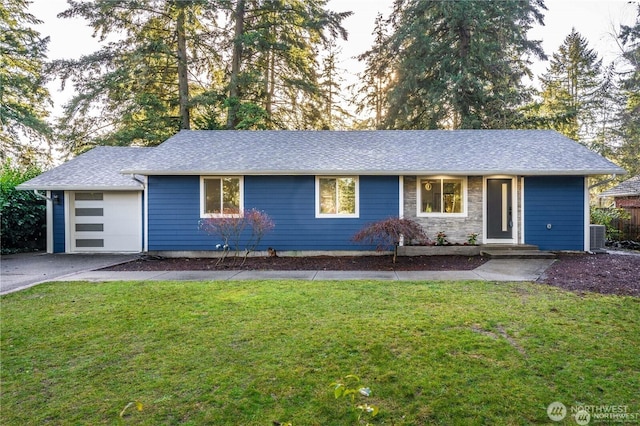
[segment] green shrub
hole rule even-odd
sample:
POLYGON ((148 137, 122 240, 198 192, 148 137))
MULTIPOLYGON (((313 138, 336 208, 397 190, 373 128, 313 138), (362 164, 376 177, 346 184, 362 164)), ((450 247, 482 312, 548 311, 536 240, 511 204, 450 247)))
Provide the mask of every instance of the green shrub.
POLYGON ((630 214, 624 209, 611 207, 607 208, 601 208, 593 206, 592 205, 590 213, 591 224, 605 225, 606 229, 606 238, 609 240, 619 240, 621 232, 613 223, 622 220, 627 220, 630 218, 630 214))
POLYGON ((36 196, 33 192, 15 190, 16 186, 42 173, 37 167, 31 167, 24 169, 14 166, 8 158, 2 165, 0 180, 1 252, 4 254, 42 249, 46 248, 46 204, 44 200, 36 196))

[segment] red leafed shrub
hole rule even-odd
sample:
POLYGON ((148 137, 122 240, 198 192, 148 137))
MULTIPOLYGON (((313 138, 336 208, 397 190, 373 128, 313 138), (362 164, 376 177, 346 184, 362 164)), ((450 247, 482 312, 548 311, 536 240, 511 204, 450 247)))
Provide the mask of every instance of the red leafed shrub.
POLYGON ((220 260, 222 262, 232 248, 235 252, 235 257, 237 257, 240 250, 241 241, 245 241, 243 264, 249 253, 257 247, 265 234, 273 229, 275 225, 271 218, 264 212, 254 209, 252 209, 232 216, 206 218, 200 220, 199 225, 200 229, 210 235, 221 238, 223 244, 217 244, 215 248, 221 248, 224 254, 220 260))
POLYGON ((397 253, 397 248, 402 237, 407 241, 427 239, 422 226, 415 221, 408 219, 392 217, 387 219, 369 224, 356 233, 352 238, 353 241, 363 243, 376 244, 376 250, 394 249, 393 261, 395 264, 397 253))

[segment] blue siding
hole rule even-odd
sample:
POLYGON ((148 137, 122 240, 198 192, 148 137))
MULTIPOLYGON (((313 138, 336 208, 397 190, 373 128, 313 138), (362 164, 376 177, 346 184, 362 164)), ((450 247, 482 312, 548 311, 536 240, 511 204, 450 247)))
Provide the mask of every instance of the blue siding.
MULTIPOLYGON (((351 242, 351 236, 366 224, 398 214, 399 191, 398 176, 361 176, 359 185, 360 203, 360 218, 315 219, 315 176, 245 176, 244 181, 244 209, 255 208, 266 212, 274 221, 276 227, 265 236, 258 249, 263 250, 270 246, 280 250, 358 250, 375 248, 351 242)), ((199 212, 199 176, 162 177, 152 176, 149 180, 148 190, 149 204, 149 250, 212 250, 220 241, 198 230, 199 212)))
POLYGON ((218 242, 213 242, 212 238, 198 229, 200 203, 199 198, 199 176, 150 176, 148 180, 148 250, 210 250, 218 242))
POLYGON ((524 217, 525 243, 537 245, 543 250, 584 250, 584 176, 546 176, 544 177, 526 177, 524 187, 524 217), (551 224, 551 229, 547 229, 547 224, 551 224))
POLYGON ((51 194, 52 198, 57 195, 59 201, 52 203, 53 211, 53 229, 52 233, 53 237, 53 253, 65 253, 65 228, 64 191, 52 191, 51 194))

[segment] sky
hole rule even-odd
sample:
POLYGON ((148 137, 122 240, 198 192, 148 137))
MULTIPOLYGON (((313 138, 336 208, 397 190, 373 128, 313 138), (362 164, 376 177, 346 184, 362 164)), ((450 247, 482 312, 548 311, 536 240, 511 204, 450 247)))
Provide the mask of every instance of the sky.
MULTIPOLYGON (((534 27, 530 32, 530 39, 541 40, 545 52, 549 57, 556 51, 573 27, 588 40, 590 48, 594 49, 603 59, 604 66, 619 57, 620 52, 613 34, 619 31, 620 24, 633 24, 636 14, 636 5, 626 0, 546 0, 545 27, 534 27)), ((55 16, 67 8, 66 0, 34 0, 29 9, 31 13, 44 22, 36 28, 44 36, 50 36, 49 59, 71 59, 95 51, 99 46, 96 39, 92 38, 92 31, 82 19, 60 19, 55 16)), ((353 58, 366 51, 372 43, 375 17, 380 11, 386 18, 390 11, 394 0, 329 0, 329 8, 335 11, 354 11, 353 15, 342 23, 349 33, 349 41, 339 43, 342 49, 342 61, 340 66, 351 73, 346 82, 348 85, 356 80, 355 74, 363 69, 363 65, 353 58)), ((53 82, 49 87, 55 104, 54 116, 60 111, 63 103, 72 96, 71 90, 60 92, 59 83, 53 82)), ((533 75, 540 75, 546 71, 549 62, 537 62, 532 67, 533 75)))

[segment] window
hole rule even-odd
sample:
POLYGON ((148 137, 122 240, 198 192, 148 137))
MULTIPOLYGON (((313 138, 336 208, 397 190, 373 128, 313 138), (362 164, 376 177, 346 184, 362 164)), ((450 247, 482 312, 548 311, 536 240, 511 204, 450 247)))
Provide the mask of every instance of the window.
POLYGON ((418 195, 418 216, 441 215, 451 215, 466 216, 466 186, 467 182, 466 178, 453 178, 426 177, 417 179, 418 185, 417 191, 418 195))
POLYGON ((243 180, 239 177, 203 177, 201 180, 201 217, 217 217, 237 215, 243 210, 243 201, 242 188, 243 180))
POLYGON ((318 177, 316 180, 316 217, 358 217, 358 177, 318 177))
POLYGON ((76 192, 74 195, 76 201, 102 201, 103 199, 103 193, 88 192, 76 192))

